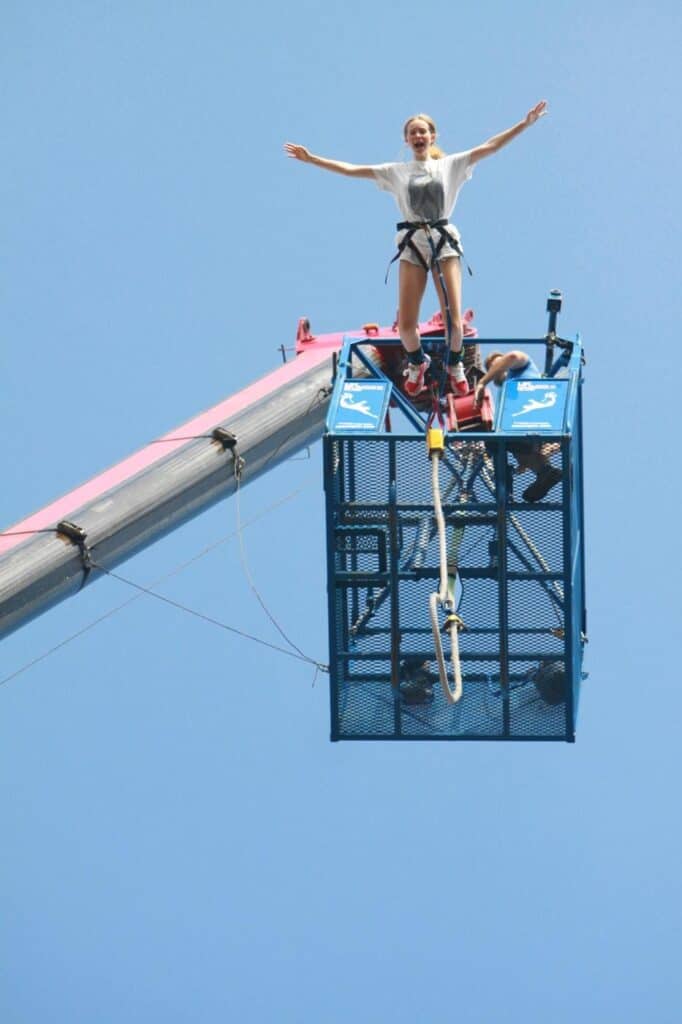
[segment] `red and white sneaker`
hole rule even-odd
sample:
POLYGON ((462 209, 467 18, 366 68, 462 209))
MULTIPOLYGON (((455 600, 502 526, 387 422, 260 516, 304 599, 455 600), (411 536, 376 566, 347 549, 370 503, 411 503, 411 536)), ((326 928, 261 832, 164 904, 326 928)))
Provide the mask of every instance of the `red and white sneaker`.
POLYGON ((466 395, 470 389, 469 384, 465 375, 462 361, 459 361, 447 367, 448 379, 451 390, 455 393, 461 395, 466 395))
POLYGON ((421 364, 408 363, 407 368, 402 372, 405 379, 405 391, 409 397, 413 398, 417 396, 426 389, 424 381, 426 373, 430 365, 431 361, 429 356, 425 354, 424 360, 421 364))

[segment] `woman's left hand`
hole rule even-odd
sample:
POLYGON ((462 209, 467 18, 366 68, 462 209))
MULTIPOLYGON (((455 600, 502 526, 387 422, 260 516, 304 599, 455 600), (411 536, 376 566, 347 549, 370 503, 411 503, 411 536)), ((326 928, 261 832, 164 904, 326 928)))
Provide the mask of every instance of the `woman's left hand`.
POLYGON ((529 111, 525 118, 526 127, 536 123, 539 118, 545 115, 548 111, 548 106, 547 101, 544 100, 539 102, 536 106, 529 111))

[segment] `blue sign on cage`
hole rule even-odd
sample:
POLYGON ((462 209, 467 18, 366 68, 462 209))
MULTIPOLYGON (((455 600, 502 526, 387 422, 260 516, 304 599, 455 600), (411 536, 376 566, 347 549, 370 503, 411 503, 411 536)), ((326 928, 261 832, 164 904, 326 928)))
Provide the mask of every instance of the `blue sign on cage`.
POLYGON ((343 380, 340 389, 334 395, 330 417, 331 428, 336 431, 351 431, 363 433, 381 431, 383 427, 390 395, 390 385, 388 381, 343 380))
POLYGON ((505 431, 518 432, 540 432, 561 433, 563 427, 568 385, 566 380, 530 379, 512 379, 505 382, 502 394, 500 417, 500 428, 505 431))

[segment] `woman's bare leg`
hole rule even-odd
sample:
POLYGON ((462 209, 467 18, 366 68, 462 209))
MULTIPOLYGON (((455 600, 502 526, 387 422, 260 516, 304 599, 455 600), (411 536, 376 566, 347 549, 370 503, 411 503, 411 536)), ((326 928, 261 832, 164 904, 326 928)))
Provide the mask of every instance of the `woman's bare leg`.
MULTIPOLYGON (((461 283, 461 267, 459 258, 455 257, 442 259, 440 265, 447 293, 451 319, 451 330, 449 339, 449 348, 454 352, 460 352, 463 344, 462 320, 461 283)), ((443 322, 447 326, 447 316, 445 302, 437 270, 434 266, 432 273, 440 305, 443 322)))
POLYGON ((420 306, 426 286, 427 276, 422 267, 403 260, 399 264, 399 297, 398 324, 400 337, 405 350, 409 353, 413 353, 419 350, 421 344, 418 328, 420 306))
MULTIPOLYGON (((452 257, 441 260, 441 272, 445 285, 450 315, 449 348, 447 360, 447 369, 449 384, 454 391, 462 395, 468 392, 469 386, 464 369, 463 360, 463 336, 461 306, 461 269, 459 257, 452 257)), ((443 292, 437 268, 432 268, 433 276, 440 303, 443 320, 447 327, 448 320, 443 292)))

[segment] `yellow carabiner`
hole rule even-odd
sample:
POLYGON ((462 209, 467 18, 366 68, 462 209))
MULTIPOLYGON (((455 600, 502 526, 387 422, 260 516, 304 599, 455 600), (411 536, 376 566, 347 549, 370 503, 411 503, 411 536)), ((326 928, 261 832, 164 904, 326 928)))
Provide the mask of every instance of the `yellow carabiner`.
POLYGON ((443 453, 445 449, 444 437, 444 433, 443 429, 430 427, 427 431, 427 447, 430 458, 433 453, 443 453))

